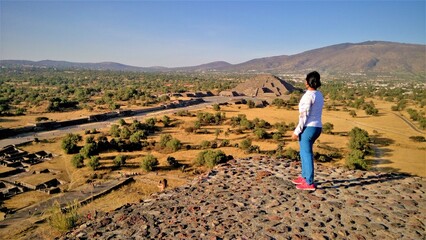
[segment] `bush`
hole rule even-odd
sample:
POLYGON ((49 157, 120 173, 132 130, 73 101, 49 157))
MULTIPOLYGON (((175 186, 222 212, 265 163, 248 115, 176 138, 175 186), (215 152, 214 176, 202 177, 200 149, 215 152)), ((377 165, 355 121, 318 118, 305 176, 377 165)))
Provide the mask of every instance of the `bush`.
POLYGON ((322 128, 322 132, 326 134, 332 134, 333 128, 334 130, 334 125, 331 123, 328 122, 324 123, 322 128))
POLYGON ((169 127, 171 123, 171 121, 170 117, 169 117, 166 115, 165 114, 162 118, 162 121, 164 125, 164 127, 169 127))
POLYGON ((369 167, 368 166, 364 158, 364 154, 362 151, 358 150, 354 150, 350 152, 349 155, 346 160, 346 166, 351 169, 356 169, 365 170, 369 167))
POLYGON ((176 115, 179 116, 191 116, 191 113, 187 110, 178 110, 180 111, 176 112, 176 115))
POLYGON ((167 160, 168 165, 174 168, 177 168, 181 166, 181 165, 174 157, 170 156, 169 157, 168 155, 167 160))
POLYGON ((250 108, 255 108, 255 106, 256 106, 254 101, 250 100, 247 101, 247 106, 250 108))
POLYGON ((114 158, 113 162, 114 164, 114 166, 119 167, 124 166, 126 162, 126 156, 122 155, 118 155, 114 158))
POLYGON ((84 157, 80 154, 76 154, 72 157, 71 161, 72 165, 77 168, 80 168, 84 166, 84 157))
POLYGON ((85 139, 86 144, 95 143, 95 139, 93 135, 88 135, 90 136, 86 137, 86 141, 85 139))
POLYGON ((213 150, 207 150, 199 153, 195 162, 196 164, 200 166, 203 165, 209 168, 213 168, 215 166, 220 163, 226 162, 227 158, 227 156, 220 150, 215 151, 213 150))
POLYGON ((272 137, 273 139, 277 141, 281 139, 282 138, 282 134, 279 132, 275 132, 272 137))
POLYGON ((98 156, 92 156, 89 161, 88 164, 91 169, 94 170, 98 169, 100 165, 101 165, 99 159, 100 161, 100 157, 98 156))
POLYGON ((35 121, 38 122, 45 121, 49 120, 49 118, 41 116, 42 117, 36 117, 35 121))
POLYGON ((82 140, 82 137, 80 135, 76 134, 68 133, 62 140, 61 146, 63 150, 64 148, 65 153, 70 154, 75 153, 77 152, 79 148, 78 149, 77 143, 82 140))
POLYGON ((230 145, 230 141, 228 139, 224 139, 224 141, 223 139, 220 145, 220 147, 228 147, 230 145))
POLYGON ((206 149, 210 147, 211 144, 210 141, 204 140, 201 142, 201 147, 202 149, 206 149))
POLYGON ((249 139, 245 139, 240 142, 239 146, 242 150, 246 150, 250 148, 252 144, 251 140, 249 139))
POLYGON ((181 141, 175 138, 171 139, 171 140, 167 142, 166 147, 168 149, 174 152, 175 152, 181 149, 182 145, 181 141))
POLYGON ((220 106, 218 104, 214 104, 213 107, 214 110, 216 111, 220 111, 220 106))
POLYGON ((48 221, 49 225, 56 229, 57 229, 62 232, 65 232, 70 230, 74 227, 75 227, 77 222, 79 218, 78 211, 79 204, 78 204, 76 200, 73 204, 68 204, 67 209, 66 211, 63 211, 58 202, 55 202, 51 208, 47 210, 49 215, 47 222, 48 221))
POLYGON ((254 132, 255 136, 259 139, 263 139, 267 138, 268 134, 263 128, 258 128, 254 130, 254 132))
POLYGON ((127 125, 126 121, 124 119, 120 119, 119 118, 118 123, 120 126, 123 126, 127 125))
POLYGON ((112 124, 110 128, 109 132, 112 137, 119 137, 120 135, 120 129, 118 125, 114 124, 112 124))
POLYGON ((190 126, 191 127, 187 127, 183 130, 187 133, 194 133, 195 132, 195 128, 190 126))
POLYGON ((283 154, 284 156, 285 157, 292 160, 300 160, 300 155, 298 151, 292 148, 289 148, 285 150, 283 154))
POLYGON ((82 148, 81 148, 79 153, 85 158, 89 158, 94 155, 98 154, 97 144, 95 143, 88 143, 82 148))
POLYGON ((146 171, 151 171, 155 169, 155 167, 159 165, 158 159, 153 156, 154 155, 149 154, 142 158, 141 164, 140 162, 140 167, 146 171))
POLYGON ((128 127, 126 126, 122 128, 119 134, 120 138, 125 139, 129 139, 132 134, 128 127))
POLYGON ((160 140, 159 143, 161 148, 165 148, 166 147, 168 142, 173 139, 171 135, 169 134, 163 134, 160 136, 160 140))
POLYGON ((260 147, 257 145, 252 145, 245 151, 248 153, 260 153, 260 147))
POLYGON ((426 141, 425 137, 421 136, 410 136, 409 139, 416 142, 426 142, 426 141))
POLYGON ((367 131, 357 127, 354 127, 349 133, 350 140, 349 141, 349 148, 353 150, 358 150, 362 151, 365 155, 367 155, 371 153, 371 148, 369 144, 370 143, 370 139, 369 135, 367 131))

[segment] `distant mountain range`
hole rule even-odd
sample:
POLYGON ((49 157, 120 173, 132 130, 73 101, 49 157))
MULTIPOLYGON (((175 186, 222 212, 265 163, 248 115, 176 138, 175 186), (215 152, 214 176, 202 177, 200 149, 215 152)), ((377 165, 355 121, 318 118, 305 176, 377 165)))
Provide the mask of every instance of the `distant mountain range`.
POLYGON ((231 64, 223 61, 219 61, 195 66, 181 67, 177 68, 155 67, 141 67, 131 66, 113 62, 89 63, 77 63, 73 62, 45 60, 41 61, 9 60, 0 60, 0 67, 4 68, 17 67, 51 68, 64 69, 79 69, 102 70, 125 71, 156 72, 200 72, 204 71, 217 72, 246 72, 289 73, 306 73, 307 71, 316 70, 327 73, 397 73, 426 74, 426 45, 376 41, 369 41, 360 43, 345 43, 329 46, 308 51, 293 55, 284 55, 254 59, 249 61, 238 64, 231 64))

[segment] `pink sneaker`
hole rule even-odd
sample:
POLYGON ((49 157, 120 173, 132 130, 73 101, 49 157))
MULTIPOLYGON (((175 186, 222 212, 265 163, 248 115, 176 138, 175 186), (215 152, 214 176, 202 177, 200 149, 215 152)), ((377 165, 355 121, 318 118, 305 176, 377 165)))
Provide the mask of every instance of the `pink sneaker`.
POLYGON ((314 184, 310 184, 310 185, 305 182, 303 182, 303 183, 296 186, 297 189, 302 190, 316 190, 316 188, 314 184))
POLYGON ((299 177, 291 181, 293 183, 297 185, 305 183, 305 179, 303 177, 299 176, 299 177))

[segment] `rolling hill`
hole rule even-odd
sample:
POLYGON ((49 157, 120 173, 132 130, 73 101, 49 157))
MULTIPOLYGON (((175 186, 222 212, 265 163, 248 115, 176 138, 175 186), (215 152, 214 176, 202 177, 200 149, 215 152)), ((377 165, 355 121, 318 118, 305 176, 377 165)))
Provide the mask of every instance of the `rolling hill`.
POLYGON ((110 70, 119 71, 163 72, 198 72, 202 71, 223 72, 254 72, 281 73, 285 72, 300 73, 305 73, 311 70, 317 70, 326 73, 385 73, 390 74, 395 73, 426 74, 426 45, 401 43, 378 41, 369 41, 360 43, 344 43, 311 50, 293 55, 285 55, 261 58, 251 60, 237 64, 231 64, 223 61, 219 61, 195 66, 181 67, 177 68, 155 67, 139 67, 126 65, 112 62, 90 63, 78 63, 62 61, 57 61, 45 60, 41 61, 5 60, 0 60, 0 67, 24 67, 47 68, 70 69, 110 70))

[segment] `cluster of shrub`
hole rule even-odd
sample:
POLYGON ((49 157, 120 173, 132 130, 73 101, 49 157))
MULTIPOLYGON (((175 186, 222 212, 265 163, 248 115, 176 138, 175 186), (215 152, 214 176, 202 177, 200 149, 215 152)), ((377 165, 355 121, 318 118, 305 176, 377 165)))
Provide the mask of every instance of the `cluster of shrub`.
MULTIPOLYGON (((84 166, 84 159, 89 159, 88 165, 93 169, 97 169, 100 165, 98 154, 105 151, 115 150, 119 152, 139 150, 143 148, 154 147, 155 143, 151 143, 144 141, 151 134, 157 130, 155 118, 148 118, 144 124, 135 119, 131 124, 127 124, 123 119, 119 119, 119 125, 113 124, 108 132, 112 138, 109 142, 108 137, 102 134, 98 136, 96 141, 94 135, 89 135, 86 139, 85 145, 81 147, 77 145, 82 139, 81 135, 69 133, 62 140, 61 146, 67 154, 75 154, 72 159, 72 163, 75 167, 79 168, 84 166)), ((125 158, 119 157, 114 161, 114 165, 119 167, 125 164, 125 158)), ((86 131, 87 134, 91 133, 93 134, 98 132, 94 129, 92 132, 86 131)))

